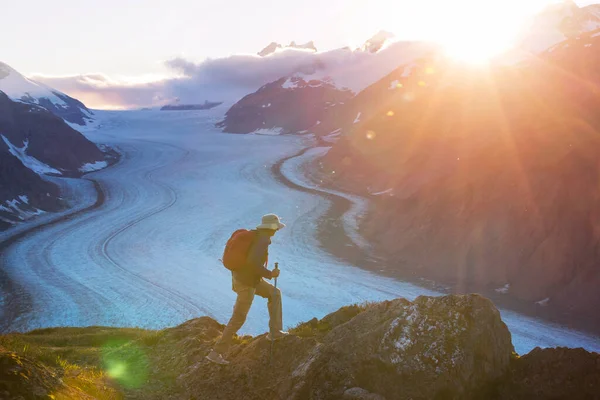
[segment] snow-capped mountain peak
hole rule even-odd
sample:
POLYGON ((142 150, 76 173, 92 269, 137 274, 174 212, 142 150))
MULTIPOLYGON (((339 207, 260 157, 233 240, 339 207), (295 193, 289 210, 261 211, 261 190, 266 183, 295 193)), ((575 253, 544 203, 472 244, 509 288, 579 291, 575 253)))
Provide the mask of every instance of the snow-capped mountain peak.
POLYGON ((568 0, 562 2, 551 4, 533 18, 530 24, 525 29, 519 42, 519 48, 534 53, 539 53, 567 39, 579 36, 583 33, 600 29, 600 5, 596 4, 583 7, 579 7, 574 1, 568 0))
POLYGON ((0 90, 13 100, 42 107, 56 115, 71 123, 79 125, 85 125, 93 120, 93 113, 81 102, 65 94, 36 81, 27 78, 5 63, 0 62, 0 90))
POLYGON ((393 40, 396 37, 393 33, 381 30, 368 40, 364 43, 361 49, 365 51, 373 53, 377 52, 389 41, 393 40))
POLYGON ((258 56, 264 57, 274 53, 278 50, 283 49, 298 49, 309 50, 314 52, 318 51, 313 41, 310 41, 304 44, 298 44, 293 40, 288 46, 284 46, 276 42, 272 42, 262 50, 256 54, 260 55, 258 56))

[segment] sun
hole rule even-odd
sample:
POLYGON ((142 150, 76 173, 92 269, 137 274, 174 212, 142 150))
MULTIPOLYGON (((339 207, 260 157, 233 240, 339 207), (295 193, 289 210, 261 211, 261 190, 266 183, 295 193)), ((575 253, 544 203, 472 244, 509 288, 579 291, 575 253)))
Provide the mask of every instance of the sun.
POLYGON ((436 32, 434 40, 442 45, 447 55, 460 61, 476 64, 483 64, 488 62, 493 58, 499 56, 517 44, 520 29, 523 24, 523 16, 516 14, 504 15, 498 12, 493 18, 489 15, 478 18, 468 13, 456 15, 452 20, 454 25, 451 29, 447 26, 436 32))
POLYGON ((492 59, 499 56, 508 50, 513 46, 513 41, 511 36, 499 36, 495 37, 486 36, 478 37, 451 37, 442 39, 438 41, 442 46, 447 56, 458 61, 473 64, 481 65, 489 63, 492 59))
POLYGON ((449 57, 465 62, 478 64, 485 63, 517 45, 520 36, 531 22, 534 15, 556 0, 507 0, 494 2, 482 0, 431 0, 416 2, 402 2, 391 0, 380 0, 387 12, 380 15, 386 25, 395 24, 398 28, 394 31, 398 37, 408 37, 415 40, 432 41, 441 44, 449 57))

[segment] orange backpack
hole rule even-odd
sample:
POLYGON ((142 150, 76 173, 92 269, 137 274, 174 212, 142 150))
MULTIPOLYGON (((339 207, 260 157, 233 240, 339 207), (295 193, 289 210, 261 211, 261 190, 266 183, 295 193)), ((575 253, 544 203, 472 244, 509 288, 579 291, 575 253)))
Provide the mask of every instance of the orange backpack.
POLYGON ((229 271, 239 271, 247 266, 247 259, 251 248, 257 235, 257 232, 245 229, 240 229, 235 231, 227 242, 222 259, 223 264, 229 271))

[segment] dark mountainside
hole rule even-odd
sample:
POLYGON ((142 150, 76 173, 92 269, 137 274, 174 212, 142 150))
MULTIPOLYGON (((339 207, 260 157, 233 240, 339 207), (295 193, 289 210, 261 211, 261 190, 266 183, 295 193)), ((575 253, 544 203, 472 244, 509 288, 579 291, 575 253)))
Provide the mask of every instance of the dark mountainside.
POLYGON ((88 115, 93 115, 93 112, 88 109, 82 102, 62 93, 53 90, 52 93, 63 101, 68 106, 64 107, 60 107, 45 98, 35 99, 30 96, 24 96, 20 99, 27 103, 38 104, 57 116, 71 123, 83 126, 92 121, 88 115))
POLYGON ((55 185, 44 180, 35 172, 26 166, 10 152, 6 140, 13 146, 21 149, 26 146, 26 155, 34 158, 58 171, 65 176, 81 176, 79 169, 85 164, 105 160, 105 155, 95 145, 69 126, 60 118, 41 107, 11 101, 4 93, 0 92, 0 152, 0 230, 10 227, 12 223, 20 220, 24 213, 33 212, 37 209, 48 211, 55 211, 65 206, 60 199, 58 189, 55 185), (8 202, 13 202, 23 213, 19 213, 8 202))
POLYGON ((250 133, 260 129, 282 128, 285 133, 306 131, 317 123, 331 107, 347 101, 354 95, 351 91, 340 89, 324 80, 305 80, 300 77, 290 77, 277 80, 262 87, 255 92, 246 96, 228 110, 223 121, 216 125, 229 133, 250 133))
POLYGON ((407 67, 402 67, 352 99, 346 107, 346 120, 338 121, 339 114, 325 119, 322 125, 345 127, 342 137, 322 161, 321 174, 332 185, 370 196, 374 205, 361 224, 362 234, 371 240, 375 254, 385 255, 396 263, 390 269, 451 284, 460 292, 504 288, 507 295, 532 305, 536 302, 559 313, 562 319, 600 331, 600 316, 596 309, 600 301, 600 225, 600 113, 600 35, 595 31, 556 46, 541 56, 522 65, 469 70, 435 57, 419 60, 407 75, 407 67), (357 123, 351 124, 359 111, 361 115, 357 123))
POLYGON ((275 343, 272 363, 269 362, 270 346, 264 335, 238 337, 228 356, 232 363, 224 368, 204 359, 224 327, 207 316, 192 320, 176 327, 158 331, 124 328, 48 328, 27 333, 0 336, 0 399, 7 399, 212 399, 354 399, 358 400, 435 399, 598 399, 600 394, 600 355, 579 349, 536 349, 521 358, 514 353, 510 334, 491 301, 477 295, 468 296, 420 297, 413 302, 402 299, 359 306, 344 307, 320 320, 314 319, 292 329, 293 335, 275 343))

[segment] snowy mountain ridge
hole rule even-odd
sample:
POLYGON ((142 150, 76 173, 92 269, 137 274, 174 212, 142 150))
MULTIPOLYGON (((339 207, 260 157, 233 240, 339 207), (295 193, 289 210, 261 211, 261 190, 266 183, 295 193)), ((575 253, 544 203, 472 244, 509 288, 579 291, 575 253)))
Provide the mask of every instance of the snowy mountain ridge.
POLYGON ((86 125, 94 120, 93 112, 88 109, 83 103, 65 94, 43 84, 27 78, 5 63, 0 62, 0 90, 8 95, 12 100, 44 108, 68 122, 74 124, 82 126, 86 125))
POLYGON ((295 41, 292 41, 288 46, 284 46, 276 42, 272 42, 259 52, 257 54, 262 57, 268 56, 280 50, 285 49, 296 49, 307 50, 311 51, 316 52, 317 50, 313 41, 310 41, 304 44, 297 45, 295 41))
POLYGON ((569 0, 548 6, 548 7, 534 17, 529 25, 524 29, 518 42, 518 47, 523 50, 533 53, 539 53, 567 39, 572 38, 584 33, 600 28, 600 4, 594 4, 583 7, 579 7, 575 2, 569 0))

